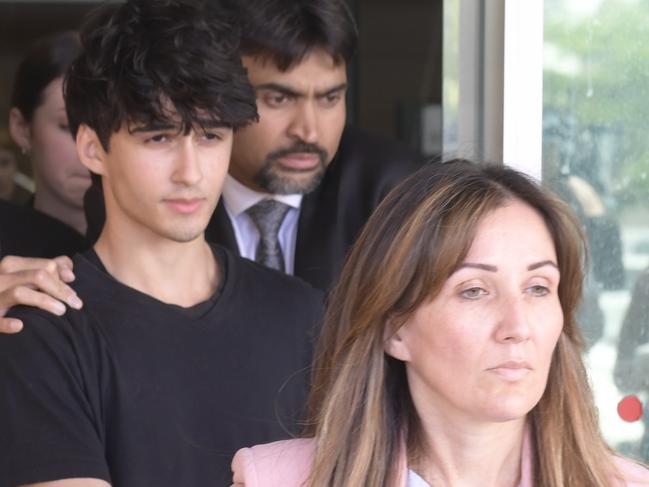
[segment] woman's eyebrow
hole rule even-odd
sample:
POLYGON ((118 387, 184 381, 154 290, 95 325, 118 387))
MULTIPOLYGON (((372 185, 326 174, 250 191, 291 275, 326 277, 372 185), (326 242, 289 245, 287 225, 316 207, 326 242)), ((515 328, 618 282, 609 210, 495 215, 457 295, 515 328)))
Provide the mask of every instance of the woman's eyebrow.
POLYGON ((458 270, 466 267, 467 268, 475 268, 484 270, 492 272, 497 272, 499 267, 492 265, 477 263, 471 263, 467 262, 462 264, 458 267, 458 270))
MULTIPOLYGON (((475 268, 491 272, 497 272, 499 267, 492 265, 479 263, 475 263, 465 262, 458 267, 458 270, 464 268, 475 268)), ((559 269, 557 264, 551 260, 545 260, 530 264, 527 268, 528 272, 545 266, 549 266, 553 267, 558 270, 559 269)))
POLYGON ((531 271, 539 268, 545 266, 551 266, 558 270, 559 270, 558 265, 554 262, 551 260, 546 260, 531 264, 530 264, 527 269, 531 271))

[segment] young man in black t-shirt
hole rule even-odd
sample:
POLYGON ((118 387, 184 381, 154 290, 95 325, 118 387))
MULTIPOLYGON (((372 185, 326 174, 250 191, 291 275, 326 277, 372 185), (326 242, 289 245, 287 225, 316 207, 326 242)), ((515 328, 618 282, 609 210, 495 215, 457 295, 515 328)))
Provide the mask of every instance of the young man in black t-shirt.
POLYGON ((321 295, 299 281, 240 258, 205 242, 204 230, 216 204, 228 165, 233 131, 256 118, 254 95, 238 57, 236 32, 214 0, 133 0, 102 8, 82 30, 83 51, 66 77, 66 105, 81 161, 102 180, 108 218, 94 249, 75 257, 75 288, 85 306, 59 317, 35 309, 19 308, 12 313, 27 324, 20 335, 0 337, 0 486, 32 484, 71 486, 173 486, 228 485, 230 456, 238 447, 285 437, 300 414, 306 391, 306 372, 311 356, 310 334, 320 315, 321 295))

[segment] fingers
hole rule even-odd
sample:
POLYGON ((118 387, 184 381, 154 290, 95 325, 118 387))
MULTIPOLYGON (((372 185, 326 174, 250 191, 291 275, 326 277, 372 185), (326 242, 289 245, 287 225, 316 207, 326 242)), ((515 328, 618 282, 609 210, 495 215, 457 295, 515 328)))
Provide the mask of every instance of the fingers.
MULTIPOLYGON (((23 286, 35 289, 49 295, 55 299, 64 302, 73 308, 78 309, 83 305, 76 294, 66 283, 73 281, 75 277, 72 270, 73 266, 72 260, 66 256, 60 256, 53 259, 27 258, 12 256, 6 256, 0 260, 0 293, 12 288, 23 286)), ((12 294, 7 294, 4 299, 8 308, 14 304, 26 304, 19 301, 12 303, 12 294)))
MULTIPOLYGON (((75 309, 80 309, 83 304, 75 292, 60 277, 57 265, 54 261, 50 261, 54 266, 53 270, 51 264, 47 264, 49 270, 41 269, 23 270, 10 273, 0 274, 0 317, 4 316, 8 308, 19 304, 37 307, 57 315, 65 314, 65 304, 75 309)), ((20 325, 6 323, 2 326, 9 326, 10 330, 20 325)), ((63 261, 64 267, 67 262, 63 261)))
POLYGON ((14 318, 10 318, 0 317, 0 333, 7 334, 17 333, 17 332, 21 331, 23 326, 22 321, 14 318))
POLYGON ((23 325, 21 321, 14 318, 9 318, 4 316, 9 308, 16 305, 25 305, 39 308, 57 315, 63 315, 66 310, 65 304, 73 308, 78 309, 82 307, 82 303, 72 288, 65 284, 74 280, 73 263, 67 256, 60 256, 54 259, 25 258, 14 256, 6 256, 0 260, 0 333, 15 333, 21 330, 23 325))
POLYGON ((10 273, 18 271, 36 269, 43 269, 48 270, 48 268, 56 267, 56 261, 52 259, 47 259, 23 257, 9 255, 0 259, 0 273, 10 273))
POLYGON ((73 271, 73 262, 69 257, 65 256, 60 256, 53 259, 56 263, 59 276, 63 281, 68 283, 74 281, 75 277, 73 271))
POLYGON ((64 282, 72 282, 74 279, 72 260, 66 256, 60 256, 53 259, 47 259, 26 257, 10 256, 6 256, 0 260, 0 274, 5 274, 30 270, 44 270, 53 274, 57 274, 64 282))
MULTIPOLYGON (((8 275, 0 275, 0 292, 8 288, 3 285, 3 279, 7 278, 10 282, 10 288, 14 288, 15 291, 11 296, 15 299, 19 300, 20 304, 32 304, 21 301, 25 297, 20 290, 23 286, 32 291, 34 290, 45 297, 52 298, 60 304, 61 314, 65 313, 65 308, 62 303, 65 303, 76 310, 82 308, 82 303, 75 291, 60 278, 58 272, 53 273, 40 269, 16 272, 8 275)), ((41 307, 37 304, 43 301, 43 299, 34 305, 41 307)), ((45 302, 50 303, 50 298, 45 302)), ((33 293, 26 293, 31 296, 33 293)))
POLYGON ((17 285, 0 292, 0 308, 8 308, 15 305, 25 305, 39 308, 59 316, 65 314, 66 308, 60 297, 55 298, 50 294, 22 285, 17 285))

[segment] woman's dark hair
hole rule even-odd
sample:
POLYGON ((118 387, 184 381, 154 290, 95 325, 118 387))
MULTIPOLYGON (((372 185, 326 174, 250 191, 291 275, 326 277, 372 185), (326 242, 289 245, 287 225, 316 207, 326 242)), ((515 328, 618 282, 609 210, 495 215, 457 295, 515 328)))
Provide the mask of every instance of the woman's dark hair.
POLYGON ((108 150, 110 136, 127 122, 150 126, 180 124, 183 131, 188 131, 194 126, 220 124, 237 129, 257 118, 254 92, 249 83, 239 55, 239 32, 234 14, 217 0, 129 0, 122 4, 108 4, 96 10, 81 28, 82 52, 68 71, 64 88, 66 104, 71 131, 75 135, 80 124, 86 124, 96 132, 104 148, 108 150))
POLYGON ((10 106, 18 108, 26 121, 30 122, 36 109, 43 102, 42 95, 46 87, 54 80, 64 75, 66 70, 77 56, 80 50, 80 41, 77 33, 68 31, 59 33, 36 40, 29 48, 18 68, 14 80, 10 106))
POLYGON ((322 49, 332 56, 336 63, 349 63, 356 49, 357 37, 357 28, 348 6, 345 0, 233 0, 239 5, 242 28, 241 53, 246 55, 268 59, 283 72, 298 63, 313 49, 322 49))

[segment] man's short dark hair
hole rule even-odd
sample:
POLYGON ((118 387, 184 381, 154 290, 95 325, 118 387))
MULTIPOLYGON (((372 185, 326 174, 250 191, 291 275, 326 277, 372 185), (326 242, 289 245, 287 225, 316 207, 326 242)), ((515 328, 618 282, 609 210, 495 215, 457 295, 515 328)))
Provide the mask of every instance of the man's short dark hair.
POLYGON ((129 0, 123 4, 110 4, 99 8, 87 21, 81 30, 82 52, 67 73, 64 91, 70 127, 75 136, 80 124, 86 124, 96 132, 104 148, 108 150, 110 136, 121 128, 124 123, 152 126, 169 124, 172 120, 181 124, 181 129, 188 132, 192 127, 215 123, 237 128, 257 119, 255 96, 241 63, 239 51, 239 31, 231 11, 217 0, 129 0))
POLYGON ((342 62, 349 64, 356 48, 357 40, 357 28, 346 0, 235 0, 241 9, 242 31, 241 48, 242 54, 269 60, 281 70, 285 71, 302 61, 305 56, 315 49, 320 48, 329 53, 337 64, 342 62))

